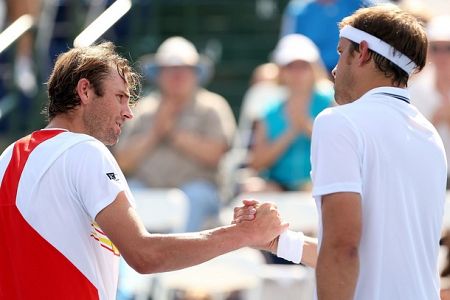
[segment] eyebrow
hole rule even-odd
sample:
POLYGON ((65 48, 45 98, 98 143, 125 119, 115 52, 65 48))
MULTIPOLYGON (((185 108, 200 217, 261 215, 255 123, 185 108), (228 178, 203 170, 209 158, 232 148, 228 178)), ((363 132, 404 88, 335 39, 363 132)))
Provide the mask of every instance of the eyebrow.
POLYGON ((115 94, 120 94, 126 96, 127 98, 131 98, 129 97, 131 96, 129 92, 126 92, 122 90, 120 90, 115 94))

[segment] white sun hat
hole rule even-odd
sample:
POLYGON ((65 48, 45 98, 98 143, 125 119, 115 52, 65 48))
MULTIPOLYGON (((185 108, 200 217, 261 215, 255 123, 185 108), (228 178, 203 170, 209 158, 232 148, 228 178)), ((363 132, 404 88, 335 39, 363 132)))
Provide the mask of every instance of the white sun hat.
POLYGON ((284 66, 289 64, 294 61, 299 60, 305 61, 310 63, 314 63, 320 61, 320 56, 319 51, 317 47, 312 40, 305 36, 300 34, 290 34, 281 38, 278 43, 273 53, 272 58, 273 62, 280 66, 284 66))
POLYGON ((160 68, 163 67, 190 66, 196 68, 197 73, 200 83, 204 83, 212 77, 213 69, 213 63, 209 58, 203 55, 199 54, 193 43, 182 37, 178 36, 174 36, 167 39, 159 46, 155 54, 145 55, 140 59, 144 75, 150 80, 154 80, 158 74, 160 68))

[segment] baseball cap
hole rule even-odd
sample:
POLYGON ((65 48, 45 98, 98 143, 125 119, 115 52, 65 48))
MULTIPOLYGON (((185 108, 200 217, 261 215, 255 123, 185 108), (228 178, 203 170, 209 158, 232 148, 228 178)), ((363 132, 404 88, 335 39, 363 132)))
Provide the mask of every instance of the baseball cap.
POLYGON ((272 58, 273 62, 280 66, 284 66, 289 64, 294 61, 299 60, 305 61, 311 63, 319 61, 320 57, 319 51, 317 47, 312 40, 305 36, 300 34, 288 34, 280 39, 273 53, 272 58))

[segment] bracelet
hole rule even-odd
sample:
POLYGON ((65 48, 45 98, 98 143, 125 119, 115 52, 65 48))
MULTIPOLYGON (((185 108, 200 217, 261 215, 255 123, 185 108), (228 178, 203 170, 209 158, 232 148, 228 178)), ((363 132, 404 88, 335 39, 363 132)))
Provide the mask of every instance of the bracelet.
POLYGON ((298 264, 301 260, 303 252, 304 236, 303 232, 296 232, 291 230, 287 230, 282 233, 279 237, 277 252, 277 256, 286 260, 288 260, 298 264))

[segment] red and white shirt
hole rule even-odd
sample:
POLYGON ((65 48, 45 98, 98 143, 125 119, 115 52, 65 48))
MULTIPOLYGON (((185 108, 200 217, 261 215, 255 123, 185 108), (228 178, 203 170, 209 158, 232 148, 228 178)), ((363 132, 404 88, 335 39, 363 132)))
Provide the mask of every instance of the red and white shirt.
POLYGON ((104 144, 88 135, 72 133, 61 129, 45 129, 33 133, 9 146, 0 157, 0 299, 115 299, 117 290, 119 253, 117 249, 94 221, 97 214, 116 199, 119 192, 124 191, 129 199, 133 199, 125 179, 114 158, 104 144))

